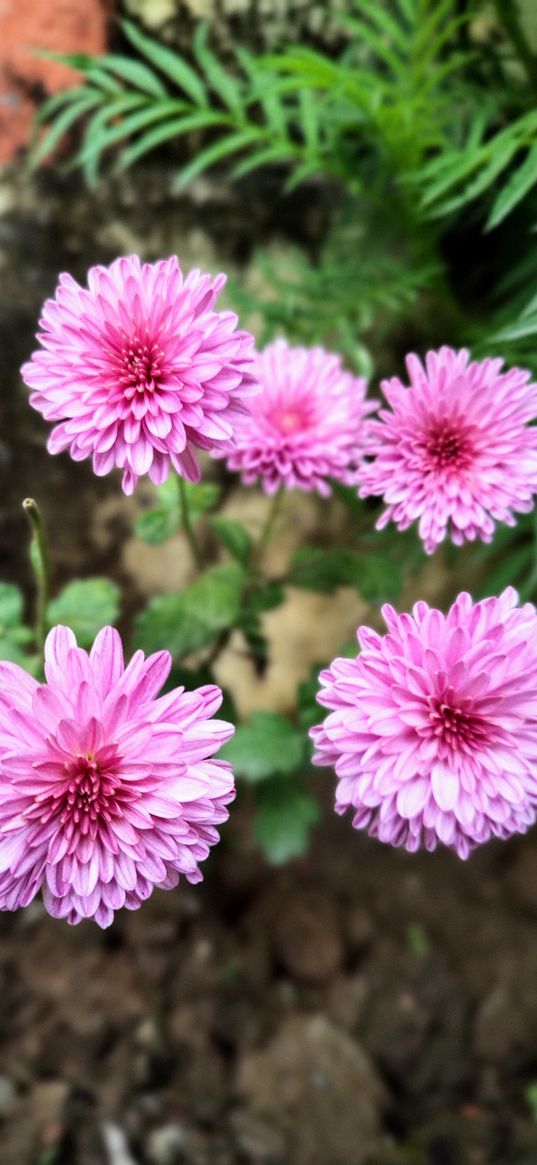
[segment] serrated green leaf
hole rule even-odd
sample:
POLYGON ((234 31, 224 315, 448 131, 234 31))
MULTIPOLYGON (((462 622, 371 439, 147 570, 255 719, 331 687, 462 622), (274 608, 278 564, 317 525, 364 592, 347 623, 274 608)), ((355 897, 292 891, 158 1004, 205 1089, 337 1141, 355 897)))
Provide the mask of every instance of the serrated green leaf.
POLYGON ((179 530, 180 520, 179 510, 177 506, 175 509, 156 508, 145 512, 137 517, 134 528, 136 535, 149 545, 161 544, 179 530))
POLYGON ((295 772, 305 763, 306 743, 304 733, 285 717, 276 713, 260 710, 254 712, 249 723, 238 726, 234 736, 221 750, 220 756, 230 762, 238 774, 252 782, 263 781, 278 774, 286 774, 295 772))
POLYGON ((129 40, 141 53, 145 57, 176 85, 191 97, 194 103, 199 107, 207 107, 207 95, 205 87, 196 72, 175 52, 142 33, 132 21, 122 20, 121 25, 122 29, 129 40))
POLYGON ((120 591, 117 585, 109 579, 101 577, 72 580, 49 604, 47 614, 49 625, 63 624, 71 628, 75 634, 80 646, 86 648, 91 646, 97 633, 103 626, 112 625, 116 622, 119 612, 120 591))
POLYGON ((227 563, 208 569, 179 594, 156 596, 136 620, 135 635, 136 643, 145 651, 167 650, 177 659, 209 645, 219 633, 238 624, 241 608, 241 596, 245 578, 244 573, 237 563, 227 563))
POLYGON ((248 532, 241 523, 224 516, 216 516, 211 519, 211 524, 219 540, 234 558, 244 566, 248 565, 251 557, 252 547, 252 540, 248 532))
POLYGON ((268 861, 275 865, 281 865, 292 858, 301 856, 307 851, 311 828, 319 820, 320 814, 319 806, 310 793, 299 783, 286 779, 276 778, 261 784, 256 792, 257 813, 254 828, 255 835, 268 861))
POLYGON ((279 581, 266 579, 253 589, 249 589, 247 600, 248 608, 259 613, 275 609, 283 603, 285 598, 285 591, 283 586, 279 581))

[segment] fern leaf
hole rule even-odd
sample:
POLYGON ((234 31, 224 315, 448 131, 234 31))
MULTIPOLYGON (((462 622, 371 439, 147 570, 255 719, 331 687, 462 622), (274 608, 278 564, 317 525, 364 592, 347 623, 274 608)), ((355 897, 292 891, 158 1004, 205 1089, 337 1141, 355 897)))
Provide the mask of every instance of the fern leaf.
POLYGON ((484 230, 490 230, 500 224, 515 207, 537 183, 537 143, 532 146, 523 162, 516 170, 504 187, 495 201, 484 230))
POLYGON ((175 118, 156 126, 120 153, 118 163, 120 169, 126 169, 135 161, 158 146, 174 138, 178 138, 188 132, 216 127, 229 127, 229 119, 225 114, 204 110, 175 118))
POLYGON ((93 90, 84 90, 82 94, 65 108, 55 119, 51 127, 31 153, 29 160, 30 168, 35 169, 54 149, 64 135, 78 119, 102 101, 102 95, 93 90))
POLYGON ((240 114, 243 109, 241 87, 239 83, 223 66, 216 56, 209 48, 207 44, 207 26, 203 23, 199 23, 193 38, 193 48, 195 56, 213 91, 231 111, 240 114))
POLYGON ((196 155, 196 157, 181 170, 173 184, 173 191, 181 189, 196 176, 217 162, 228 156, 256 143, 262 135, 262 131, 257 127, 231 133, 224 139, 214 143, 196 155))
MULTIPOLYGON (((82 165, 95 155, 101 155, 103 151, 123 139, 131 137, 147 126, 155 122, 165 123, 165 119, 181 113, 181 102, 170 99, 166 101, 160 101, 147 105, 147 99, 144 99, 144 107, 136 109, 130 116, 123 117, 116 124, 110 125, 103 124, 103 119, 96 115, 89 123, 84 142, 74 161, 82 165)), ((110 115, 109 109, 106 114, 110 115)))
POLYGON ((134 23, 128 20, 123 20, 120 25, 126 36, 136 49, 162 73, 187 94, 198 107, 207 107, 207 93, 204 85, 195 70, 177 54, 141 32, 134 23))
MULTIPOLYGON (((134 88, 158 98, 167 96, 167 91, 161 81, 149 67, 137 60, 117 55, 110 54, 99 59, 101 68, 118 76, 129 83, 134 88)), ((88 78, 92 79, 92 70, 88 70, 88 78)))

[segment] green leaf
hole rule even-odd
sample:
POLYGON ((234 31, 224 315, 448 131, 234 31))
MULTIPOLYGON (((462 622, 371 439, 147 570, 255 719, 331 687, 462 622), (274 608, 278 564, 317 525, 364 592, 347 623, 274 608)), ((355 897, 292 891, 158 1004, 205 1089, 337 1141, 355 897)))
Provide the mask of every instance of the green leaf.
POLYGON ((142 33, 132 21, 122 20, 121 28, 134 47, 176 85, 191 97, 194 103, 199 106, 207 106, 207 95, 205 87, 197 74, 178 54, 142 33))
POLYGON ((22 622, 23 618, 23 598, 21 592, 17 586, 9 583, 0 582, 0 634, 11 628, 19 626, 22 622))
MULTIPOLYGON (((135 520, 135 534, 148 544, 159 544, 175 533, 180 527, 181 521, 178 491, 178 483, 176 475, 172 474, 160 487, 154 487, 158 502, 158 506, 145 511, 135 520)), ((192 483, 184 481, 183 486, 187 501, 190 520, 194 523, 206 512, 212 510, 218 502, 220 490, 217 485, 210 483, 192 483)))
MULTIPOLYGON (((314 725, 318 724, 323 718, 325 713, 317 701, 317 695, 320 689, 319 674, 323 665, 315 664, 311 669, 308 678, 300 682, 297 689, 298 707, 298 722, 305 733, 314 725)), ((354 652, 356 656, 356 643, 354 652)))
POLYGON ((495 201, 484 230, 490 230, 499 225, 537 182, 537 143, 530 150, 524 161, 516 170, 504 187, 495 201))
POLYGON ((239 522, 224 516, 216 516, 211 519, 211 524, 219 540, 234 558, 244 566, 248 565, 251 557, 252 547, 252 540, 248 532, 243 525, 239 522))
MULTIPOLYGON (((154 72, 141 62, 121 55, 110 54, 100 59, 100 65, 128 82, 135 88, 158 98, 167 96, 167 90, 154 72)), ((89 75, 91 80, 91 71, 89 75)))
POLYGON ((115 624, 119 613, 120 592, 117 584, 102 576, 71 581, 49 605, 47 613, 48 621, 51 625, 62 624, 71 628, 75 634, 80 647, 90 648, 98 631, 104 626, 115 624))
POLYGON ((55 119, 51 127, 32 152, 30 160, 32 168, 36 168, 41 162, 46 157, 51 153, 64 135, 78 119, 91 109, 102 102, 102 94, 90 89, 84 91, 73 103, 68 105, 55 119))
POLYGON ((121 167, 125 169, 146 153, 169 140, 193 131, 217 127, 225 127, 228 123, 227 115, 207 110, 190 114, 182 114, 174 118, 165 120, 162 125, 158 124, 151 130, 141 136, 130 146, 123 151, 120 157, 121 167))
POLYGON ((241 594, 245 579, 244 573, 237 563, 226 563, 207 570, 179 594, 156 596, 137 618, 135 636, 137 645, 147 652, 166 649, 177 659, 212 643, 218 634, 236 625, 241 612, 241 594))
POLYGON ((140 130, 155 122, 160 122, 177 113, 176 103, 171 102, 158 102, 147 106, 147 98, 142 98, 143 108, 137 108, 134 112, 111 125, 102 125, 96 124, 97 114, 92 118, 88 125, 83 145, 76 156, 75 161, 80 164, 84 164, 96 155, 100 155, 106 149, 125 138, 129 138, 140 130))
POLYGON ((136 535, 149 545, 156 545, 165 541, 178 531, 180 520, 179 509, 166 509, 162 507, 146 511, 137 517, 134 528, 136 535))
POLYGON ((495 342, 513 342, 517 340, 537 334, 537 315, 531 316, 527 316, 523 315, 519 321, 512 324, 501 329, 494 335, 489 338, 495 342))
POLYGON ((231 763, 238 774, 252 782, 263 781, 278 774, 285 774, 295 772, 305 763, 306 747, 304 733, 286 718, 279 714, 260 710, 253 713, 250 723, 237 727, 234 737, 223 747, 219 755, 231 763))
POLYGON ((231 76, 207 45, 207 25, 201 22, 196 29, 193 40, 193 50, 200 65, 215 94, 224 102, 230 110, 240 114, 242 109, 241 89, 237 79, 231 76))
POLYGON ((370 601, 378 602, 397 597, 400 585, 399 570, 393 561, 387 562, 384 556, 370 552, 360 552, 343 549, 332 549, 323 551, 313 547, 302 547, 292 556, 288 579, 290 584, 320 593, 330 593, 339 586, 353 586, 362 597, 370 601))
POLYGON ((178 191, 200 173, 225 157, 259 141, 264 135, 262 130, 256 126, 232 133, 200 151, 192 161, 182 168, 173 184, 173 190, 178 191))
POLYGON ((319 806, 310 793, 300 784, 289 779, 275 778, 261 785, 256 794, 257 810, 254 832, 268 861, 275 865, 280 865, 292 858, 300 856, 307 851, 311 827, 319 820, 320 814, 319 806))
POLYGON ((33 673, 35 670, 33 657, 29 656, 23 648, 33 640, 33 632, 23 624, 23 597, 18 587, 12 584, 0 583, 0 659, 17 663, 33 673))

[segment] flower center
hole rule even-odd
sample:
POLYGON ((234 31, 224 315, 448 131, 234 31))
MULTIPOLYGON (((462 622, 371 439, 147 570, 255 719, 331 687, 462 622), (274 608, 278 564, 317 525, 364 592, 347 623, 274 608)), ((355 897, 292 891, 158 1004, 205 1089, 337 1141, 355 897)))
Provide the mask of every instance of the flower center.
POLYGON ((77 756, 64 766, 67 777, 61 800, 60 822, 68 831, 92 837, 96 835, 99 822, 110 822, 113 817, 118 815, 118 807, 116 803, 116 795, 119 782, 117 777, 98 762, 92 754, 77 756))
POLYGON ((277 419, 277 424, 282 434, 289 435, 305 427, 305 418, 302 412, 296 408, 289 408, 280 413, 277 419))
POLYGON ((136 394, 152 393, 158 385, 162 372, 163 351, 160 347, 146 332, 145 336, 137 336, 126 339, 120 358, 121 368, 119 378, 124 387, 124 394, 129 400, 136 394))
POLYGON ((472 710, 464 700, 457 701, 457 695, 450 689, 441 696, 429 697, 429 726, 432 733, 450 752, 461 751, 470 752, 482 746, 488 734, 488 727, 481 717, 472 710))
POLYGON ((471 452, 467 436, 461 428, 448 423, 436 422, 428 431, 423 442, 428 460, 435 469, 461 469, 468 465, 471 456, 471 452))

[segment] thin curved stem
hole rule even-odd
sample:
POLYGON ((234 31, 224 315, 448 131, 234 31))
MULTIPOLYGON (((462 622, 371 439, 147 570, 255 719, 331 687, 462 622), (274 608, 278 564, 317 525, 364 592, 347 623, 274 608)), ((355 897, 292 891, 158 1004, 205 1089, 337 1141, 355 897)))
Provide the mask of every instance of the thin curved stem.
POLYGON ((32 541, 30 553, 31 564, 36 582, 37 594, 36 598, 35 637, 37 646, 43 651, 46 637, 48 632, 47 611, 49 599, 50 575, 50 565, 48 547, 43 520, 38 506, 34 498, 27 498, 21 503, 32 529, 32 541))
POLYGON ((252 565, 255 570, 259 570, 262 562, 267 545, 271 537, 275 523, 280 511, 285 490, 281 485, 278 490, 273 496, 257 543, 252 556, 252 565))
POLYGON ((203 556, 195 532, 191 517, 188 496, 186 491, 184 479, 179 475, 177 475, 180 519, 181 526, 189 545, 195 565, 202 571, 204 565, 203 556))

